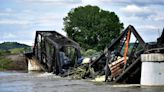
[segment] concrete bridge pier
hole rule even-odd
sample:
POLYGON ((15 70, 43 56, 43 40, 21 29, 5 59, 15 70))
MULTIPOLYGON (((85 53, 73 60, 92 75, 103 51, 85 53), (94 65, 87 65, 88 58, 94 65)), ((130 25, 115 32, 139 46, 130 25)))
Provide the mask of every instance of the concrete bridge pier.
POLYGON ((42 71, 42 69, 40 65, 39 64, 36 59, 31 58, 30 60, 28 57, 27 61, 28 65, 28 71, 42 71))
POLYGON ((141 85, 148 86, 163 86, 164 84, 164 54, 156 53, 151 53, 149 54, 142 54, 141 56, 142 66, 141 70, 142 68, 141 73, 141 85))

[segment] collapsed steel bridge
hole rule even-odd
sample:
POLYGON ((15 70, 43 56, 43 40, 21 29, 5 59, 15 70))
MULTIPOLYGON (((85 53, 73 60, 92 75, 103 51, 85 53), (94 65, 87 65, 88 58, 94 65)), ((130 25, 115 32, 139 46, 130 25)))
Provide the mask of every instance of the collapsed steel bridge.
POLYGON ((55 31, 36 31, 35 43, 34 44, 33 51, 32 53, 28 53, 27 52, 26 57, 31 58, 37 60, 37 61, 40 65, 44 71, 48 72, 52 72, 56 74, 60 74, 64 73, 64 69, 68 69, 69 67, 73 67, 79 62, 77 62, 78 60, 81 56, 80 52, 80 48, 79 44, 78 44, 72 40, 62 35, 55 31), (69 57, 69 61, 68 59, 69 57))
POLYGON ((155 53, 153 52, 160 53, 164 53, 164 30, 161 36, 160 38, 159 36, 157 43, 153 44, 152 45, 144 42, 144 41, 138 33, 133 26, 129 25, 120 35, 120 36, 116 38, 113 42, 111 42, 109 46, 107 46, 102 55, 90 64, 90 67, 93 67, 95 71, 103 70, 104 69, 105 73, 105 81, 111 82, 114 83, 140 83, 141 71, 141 54, 148 53, 155 53), (132 34, 133 34, 136 40, 133 44, 131 42, 130 44, 130 39, 132 34), (102 62, 106 61, 105 62, 107 63, 105 63, 103 67, 99 67, 102 62), (105 65, 105 70, 104 67, 105 65), (130 46, 132 47, 129 47, 130 46))
MULTIPOLYGON (((140 82, 141 72, 141 60, 140 58, 141 54, 146 53, 153 53, 155 52, 160 53, 164 53, 164 30, 161 36, 157 39, 157 43, 153 44, 149 44, 144 42, 144 41, 138 33, 133 26, 129 25, 120 35, 120 36, 115 39, 105 48, 104 52, 100 57, 95 60, 90 62, 89 64, 89 68, 93 68, 95 72, 100 72, 98 71, 104 72, 105 76, 105 81, 116 83, 138 83, 140 82), (136 40, 132 45, 130 42, 131 35, 135 35, 134 36, 136 40)), ((58 75, 59 74, 63 74, 69 70, 69 69, 77 67, 79 65, 79 61, 81 57, 79 44, 78 44, 72 40, 54 31, 37 31, 36 34, 34 47, 32 53, 28 53, 25 55, 29 58, 36 59, 39 64, 41 65, 43 70, 47 72, 52 72, 58 75)))

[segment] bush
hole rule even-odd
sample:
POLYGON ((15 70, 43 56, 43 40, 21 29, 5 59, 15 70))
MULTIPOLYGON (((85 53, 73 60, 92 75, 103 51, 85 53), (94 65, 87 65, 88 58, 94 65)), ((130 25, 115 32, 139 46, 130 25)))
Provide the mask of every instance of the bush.
POLYGON ((12 66, 11 67, 12 60, 8 59, 9 58, 0 57, 0 70, 6 70, 11 68, 12 66))
POLYGON ((6 50, 0 50, 0 54, 1 56, 4 55, 10 54, 10 51, 6 50))
POLYGON ((24 48, 17 48, 9 50, 11 51, 11 54, 16 54, 23 53, 24 52, 24 48))
POLYGON ((89 49, 86 51, 82 50, 81 53, 84 57, 96 57, 100 56, 101 52, 99 52, 93 49, 89 49))
POLYGON ((97 51, 92 49, 88 49, 85 53, 86 56, 91 56, 97 52, 97 51))

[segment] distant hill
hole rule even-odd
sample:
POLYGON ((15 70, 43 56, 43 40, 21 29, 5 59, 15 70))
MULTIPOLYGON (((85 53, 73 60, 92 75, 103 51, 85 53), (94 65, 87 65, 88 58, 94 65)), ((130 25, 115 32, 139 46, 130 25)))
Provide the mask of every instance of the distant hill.
POLYGON ((27 45, 18 43, 16 42, 3 42, 5 43, 0 43, 0 71, 3 70, 25 70, 27 69, 27 65, 23 55, 25 53, 31 51, 31 47, 27 45))
POLYGON ((4 43, 0 43, 0 50, 7 50, 19 48, 32 48, 30 46, 23 44, 21 44, 17 42, 2 42, 4 43))

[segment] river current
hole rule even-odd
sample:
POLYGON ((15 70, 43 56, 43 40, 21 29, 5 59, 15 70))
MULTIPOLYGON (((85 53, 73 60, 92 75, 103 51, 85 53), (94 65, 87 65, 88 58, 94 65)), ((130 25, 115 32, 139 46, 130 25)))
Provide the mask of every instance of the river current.
POLYGON ((99 84, 92 82, 91 82, 88 80, 72 80, 72 79, 68 77, 66 78, 62 78, 53 74, 49 73, 30 73, 14 71, 6 71, 4 72, 0 72, 0 92, 164 92, 164 87, 140 87, 140 85, 139 84, 131 85, 118 85, 104 84, 106 83, 99 84))

